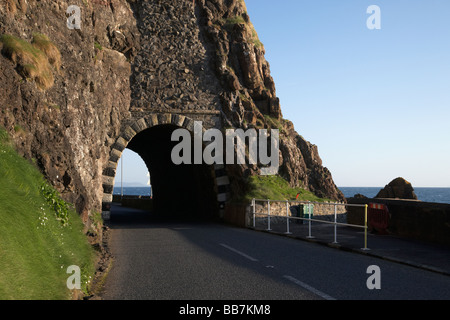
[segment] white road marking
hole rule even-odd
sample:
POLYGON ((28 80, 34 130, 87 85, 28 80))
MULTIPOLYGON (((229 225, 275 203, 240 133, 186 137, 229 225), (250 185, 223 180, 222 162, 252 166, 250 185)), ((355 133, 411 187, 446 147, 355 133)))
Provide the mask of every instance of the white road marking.
MULTIPOLYGON (((309 291, 319 296, 324 299, 329 300, 336 300, 335 298, 309 285, 293 277, 288 275, 285 275, 282 277, 309 291)), ((219 245, 231 251, 244 257, 251 261, 255 262, 259 261, 258 260, 240 251, 225 244, 221 243, 219 245)), ((273 266, 266 266, 268 267, 272 267, 273 269, 273 266)))
POLYGON ((324 293, 321 291, 293 277, 288 275, 285 275, 282 277, 296 284, 313 293, 327 300, 336 300, 336 299, 325 293, 324 293))
POLYGON ((229 250, 234 252, 254 262, 257 262, 258 260, 240 251, 229 246, 224 244, 219 244, 223 247, 229 249, 229 250))

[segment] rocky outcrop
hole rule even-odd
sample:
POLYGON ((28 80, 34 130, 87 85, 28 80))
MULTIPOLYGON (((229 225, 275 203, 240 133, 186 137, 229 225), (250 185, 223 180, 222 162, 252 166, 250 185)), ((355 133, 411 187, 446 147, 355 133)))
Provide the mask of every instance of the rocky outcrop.
POLYGON ((14 139, 20 153, 27 158, 34 160, 51 183, 62 193, 64 198, 74 204, 85 220, 91 210, 99 211, 102 194, 102 168, 107 160, 110 146, 118 135, 122 121, 129 116, 131 94, 129 78, 131 74, 130 63, 139 47, 138 33, 132 11, 125 1, 111 1, 109 5, 94 1, 62 1, 58 0, 26 1, 9 0, 0 2, 0 35, 9 34, 28 43, 32 42, 34 33, 46 35, 51 42, 60 51, 61 61, 59 72, 55 67, 51 70, 54 81, 52 85, 44 90, 38 87, 36 82, 23 76, 20 72, 20 64, 10 59, 3 53, 0 57, 0 125, 6 128, 14 139), (81 30, 69 30, 66 26, 66 10, 69 4, 77 5, 83 8, 81 26, 81 30))
POLYGON ((403 178, 399 177, 392 181, 382 189, 380 191, 375 198, 385 198, 402 199, 406 199, 417 200, 418 199, 414 191, 414 189, 410 182, 407 181, 403 178))
MULTIPOLYGON (((306 140, 296 132, 293 125, 290 121, 283 119, 280 102, 276 94, 276 90, 274 81, 270 74, 270 65, 265 59, 265 50, 250 20, 244 1, 234 0, 225 1, 221 0, 211 0, 209 1, 199 1, 199 20, 208 43, 214 52, 212 60, 214 69, 224 89, 222 96, 222 109, 224 117, 225 126, 244 128, 271 128, 280 130, 280 167, 279 174, 289 182, 292 187, 300 187, 310 190, 319 196, 341 201, 345 199, 343 195, 334 183, 330 171, 323 166, 317 147, 306 140)), ((234 167, 229 169, 233 178, 233 190, 240 190, 247 175, 258 173, 258 168, 252 167, 234 167)))
POLYGON ((244 1, 232 0, 233 1, 211 0, 209 1, 199 1, 199 20, 206 38, 213 50, 213 62, 214 69, 225 90, 222 96, 223 100, 223 110, 226 117, 226 122, 241 127, 248 125, 260 125, 265 123, 264 115, 278 119, 282 117, 279 100, 276 96, 274 81, 270 74, 270 67, 264 57, 265 51, 249 18, 244 1))
MULTIPOLYGON (((33 159, 48 179, 63 195, 65 199, 75 204, 78 212, 86 219, 90 211, 101 211, 102 193, 102 171, 107 166, 110 152, 124 124, 136 113, 159 109, 212 110, 221 112, 224 127, 247 128, 280 128, 280 174, 293 186, 306 188, 321 196, 338 200, 345 199, 336 187, 329 170, 323 167, 317 147, 307 141, 296 132, 291 122, 283 119, 269 65, 264 57, 265 51, 252 25, 243 0, 211 0, 191 1, 157 0, 153 1, 115 0, 43 0, 37 1, 7 0, 0 3, 0 35, 9 34, 30 44, 36 34, 44 35, 60 54, 58 67, 48 59, 53 80, 50 85, 40 89, 36 80, 21 71, 22 63, 4 52, 1 42, 0 69, 0 125, 8 130, 21 154, 29 159, 33 159), (70 30, 66 25, 68 5, 76 5, 82 8, 81 29, 70 30)), ((232 192, 239 193, 248 175, 257 174, 259 169, 253 166, 231 166, 226 170, 232 181, 232 192)))

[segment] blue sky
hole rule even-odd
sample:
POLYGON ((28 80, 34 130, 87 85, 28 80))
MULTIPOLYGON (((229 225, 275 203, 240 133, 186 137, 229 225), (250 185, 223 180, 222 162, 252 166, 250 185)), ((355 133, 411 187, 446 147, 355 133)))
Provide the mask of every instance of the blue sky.
POLYGON ((329 167, 337 186, 383 186, 400 175, 417 187, 450 187, 450 22, 450 0, 410 0, 369 1, 357 0, 284 0, 276 2, 267 0, 246 0, 247 8, 251 19, 266 50, 266 58, 271 67, 284 117, 292 121, 298 133, 317 146, 324 165, 329 167), (369 30, 365 24, 370 15, 365 12, 370 5, 378 5, 381 11, 381 30, 369 30))
MULTIPOLYGON (((400 175, 411 182, 414 187, 450 187, 450 0, 373 0, 369 1, 361 0, 246 0, 249 15, 266 50, 266 59, 270 64, 284 118, 292 121, 297 132, 310 142, 317 145, 324 165, 329 168, 337 186, 367 186, 382 187, 400 175), (369 30, 365 23, 371 15, 365 12, 370 5, 378 5, 381 11, 381 30, 369 30)), ((129 151, 125 153, 125 182, 138 181, 145 183, 145 167, 138 156, 129 151)), ((115 182, 120 181, 120 169, 115 182)))

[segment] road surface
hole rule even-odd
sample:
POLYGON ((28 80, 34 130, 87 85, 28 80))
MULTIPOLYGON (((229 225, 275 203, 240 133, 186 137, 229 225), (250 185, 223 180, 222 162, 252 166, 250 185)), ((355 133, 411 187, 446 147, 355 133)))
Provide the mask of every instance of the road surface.
POLYGON ((165 221, 153 221, 143 212, 115 207, 112 212, 110 249, 114 257, 113 266, 107 278, 102 298, 106 300, 310 300, 322 299, 333 300, 373 299, 394 300, 416 299, 425 300, 450 299, 450 277, 427 271, 355 253, 346 252, 316 244, 256 231, 209 223, 165 221))

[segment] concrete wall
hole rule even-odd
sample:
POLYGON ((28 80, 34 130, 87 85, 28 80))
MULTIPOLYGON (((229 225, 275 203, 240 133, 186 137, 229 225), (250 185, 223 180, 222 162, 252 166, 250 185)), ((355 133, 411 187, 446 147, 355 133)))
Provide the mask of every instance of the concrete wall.
MULTIPOLYGON (((390 220, 388 228, 389 233, 410 238, 443 244, 450 245, 450 204, 431 203, 416 201, 385 199, 359 199, 351 198, 347 200, 349 204, 361 204, 378 203, 387 205, 390 213, 390 220)), ((347 223, 362 225, 364 224, 364 208, 354 207, 348 207, 347 223)))
POLYGON ((152 211, 153 207, 153 201, 150 197, 142 196, 125 196, 122 198, 119 196, 114 195, 113 200, 113 202, 117 202, 122 204, 122 206, 129 208, 131 208, 143 210, 152 211))

